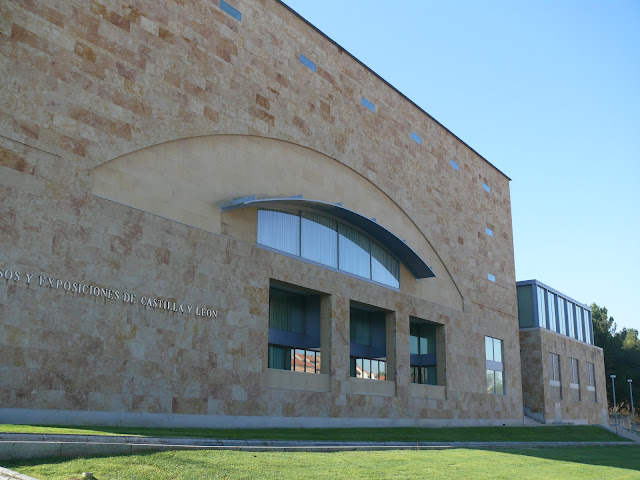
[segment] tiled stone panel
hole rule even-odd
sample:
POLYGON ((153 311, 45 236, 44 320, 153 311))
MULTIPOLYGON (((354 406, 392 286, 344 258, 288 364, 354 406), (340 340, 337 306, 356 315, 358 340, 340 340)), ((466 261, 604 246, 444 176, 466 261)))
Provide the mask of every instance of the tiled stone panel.
MULTIPOLYGON (((241 23, 220 10, 216 1, 158 2, 41 1, 0 1, 0 266, 36 275, 30 285, 5 279, 0 284, 0 405, 6 408, 72 409, 93 411, 246 415, 520 419, 521 405, 513 249, 508 179, 453 135, 287 9, 273 0, 232 2, 242 13, 241 23), (447 266, 466 302, 462 313, 187 226, 91 196, 91 169, 123 154, 176 139, 213 134, 245 134, 272 137, 308 147, 338 160, 375 183, 413 219, 447 266), (401 319, 413 315, 445 324, 447 335, 446 400, 417 400, 406 395, 406 380, 399 380, 395 398, 349 394, 347 364, 336 360, 348 352, 348 300, 356 300, 396 311, 401 319), (279 391, 266 388, 267 302, 270 277, 332 294, 336 312, 332 333, 331 393, 279 391), (218 320, 174 314, 38 286, 38 275, 219 309, 218 320), (497 397, 484 394, 484 335, 504 338, 508 396, 497 397), (318 65, 315 73, 299 62, 300 52, 318 65), (375 104, 375 113, 360 104, 362 95, 375 104), (420 146, 409 137, 412 130, 423 138, 420 146), (486 225, 494 231, 493 239, 483 234, 486 225), (449 165, 452 158, 461 166, 458 172, 449 165), (496 275, 496 283, 487 281, 487 272, 496 275)), ((397 328, 406 335, 405 320, 397 328)))

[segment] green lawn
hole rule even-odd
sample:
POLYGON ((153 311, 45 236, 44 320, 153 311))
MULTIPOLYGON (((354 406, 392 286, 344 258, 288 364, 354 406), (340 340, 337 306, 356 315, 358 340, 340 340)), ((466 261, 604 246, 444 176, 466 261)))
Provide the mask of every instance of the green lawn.
POLYGON ((547 441, 560 442, 583 441, 627 441, 610 432, 595 426, 494 427, 430 428, 348 428, 302 429, 281 428, 267 429, 206 429, 122 427, 83 427, 10 425, 0 425, 0 432, 35 433, 54 433, 96 435, 133 435, 138 436, 243 439, 300 440, 333 441, 387 441, 410 442, 439 442, 470 441, 474 442, 501 441, 519 442, 526 441, 547 441))
POLYGON ((261 453, 226 451, 177 451, 138 455, 81 459, 48 463, 26 462, 7 464, 7 467, 43 480, 78 480, 83 471, 92 471, 97 480, 160 480, 251 479, 350 479, 452 479, 471 478, 475 480, 488 479, 580 479, 640 479, 640 447, 618 447, 558 448, 503 450, 480 450, 458 449, 430 451, 405 451, 318 453, 297 453, 269 452, 261 453))

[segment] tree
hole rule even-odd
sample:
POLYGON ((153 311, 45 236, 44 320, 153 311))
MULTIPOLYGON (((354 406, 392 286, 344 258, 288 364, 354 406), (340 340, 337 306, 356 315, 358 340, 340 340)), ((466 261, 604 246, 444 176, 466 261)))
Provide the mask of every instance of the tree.
MULTIPOLYGON (((591 304, 594 338, 595 344, 603 348, 604 354, 605 371, 607 382, 607 394, 610 407, 613 407, 613 398, 611 389, 610 374, 616 374, 616 399, 619 405, 625 405, 630 406, 630 397, 627 379, 632 379, 635 393, 640 389, 640 340, 637 330, 624 328, 620 331, 616 331, 616 325, 613 317, 609 317, 607 307, 600 307, 595 303, 591 304)), ((640 394, 636 393, 637 397, 633 399, 637 413, 640 409, 640 394)))

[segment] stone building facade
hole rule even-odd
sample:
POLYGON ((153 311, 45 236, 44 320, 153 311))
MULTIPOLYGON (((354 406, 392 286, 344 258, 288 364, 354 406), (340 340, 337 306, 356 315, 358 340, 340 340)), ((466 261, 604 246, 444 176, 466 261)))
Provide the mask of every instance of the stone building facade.
POLYGON ((232 426, 449 425, 522 423, 523 406, 509 185, 508 177, 368 68, 280 2, 271 0, 169 2, 43 1, 0 2, 0 320, 0 422, 232 426), (337 238, 359 255, 368 242, 369 278, 341 256, 336 266, 288 250, 264 233, 269 211, 311 221, 318 232, 334 224, 337 238), (297 333, 275 325, 277 297, 301 305, 308 318, 297 333), (363 350, 354 325, 370 325, 371 348, 363 350), (283 343, 291 362, 289 370, 275 360, 283 343), (317 373, 296 371, 312 357, 317 373), (488 341, 497 349, 489 360, 485 349, 488 341), (422 339, 427 350, 413 352, 422 339), (281 338, 299 338, 296 346, 281 338))
POLYGON ((545 423, 581 423, 608 424, 608 416, 603 349, 594 345, 591 308, 536 280, 517 281, 519 316, 524 410, 527 415, 545 423))

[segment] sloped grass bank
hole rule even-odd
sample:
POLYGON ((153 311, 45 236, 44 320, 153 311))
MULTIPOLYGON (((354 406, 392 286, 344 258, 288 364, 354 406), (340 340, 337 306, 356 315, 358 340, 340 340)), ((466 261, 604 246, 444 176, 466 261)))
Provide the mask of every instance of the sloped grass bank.
POLYGON ((620 480, 640 479, 640 447, 616 447, 605 447, 524 449, 503 451, 458 449, 429 451, 405 451, 317 453, 264 452, 260 453, 229 451, 177 451, 138 455, 80 459, 70 461, 28 462, 9 464, 7 467, 43 480, 79 480, 82 472, 91 471, 97 480, 160 480, 255 479, 351 479, 450 479, 471 478, 476 480, 489 479, 540 479, 583 480, 608 478, 620 480))

